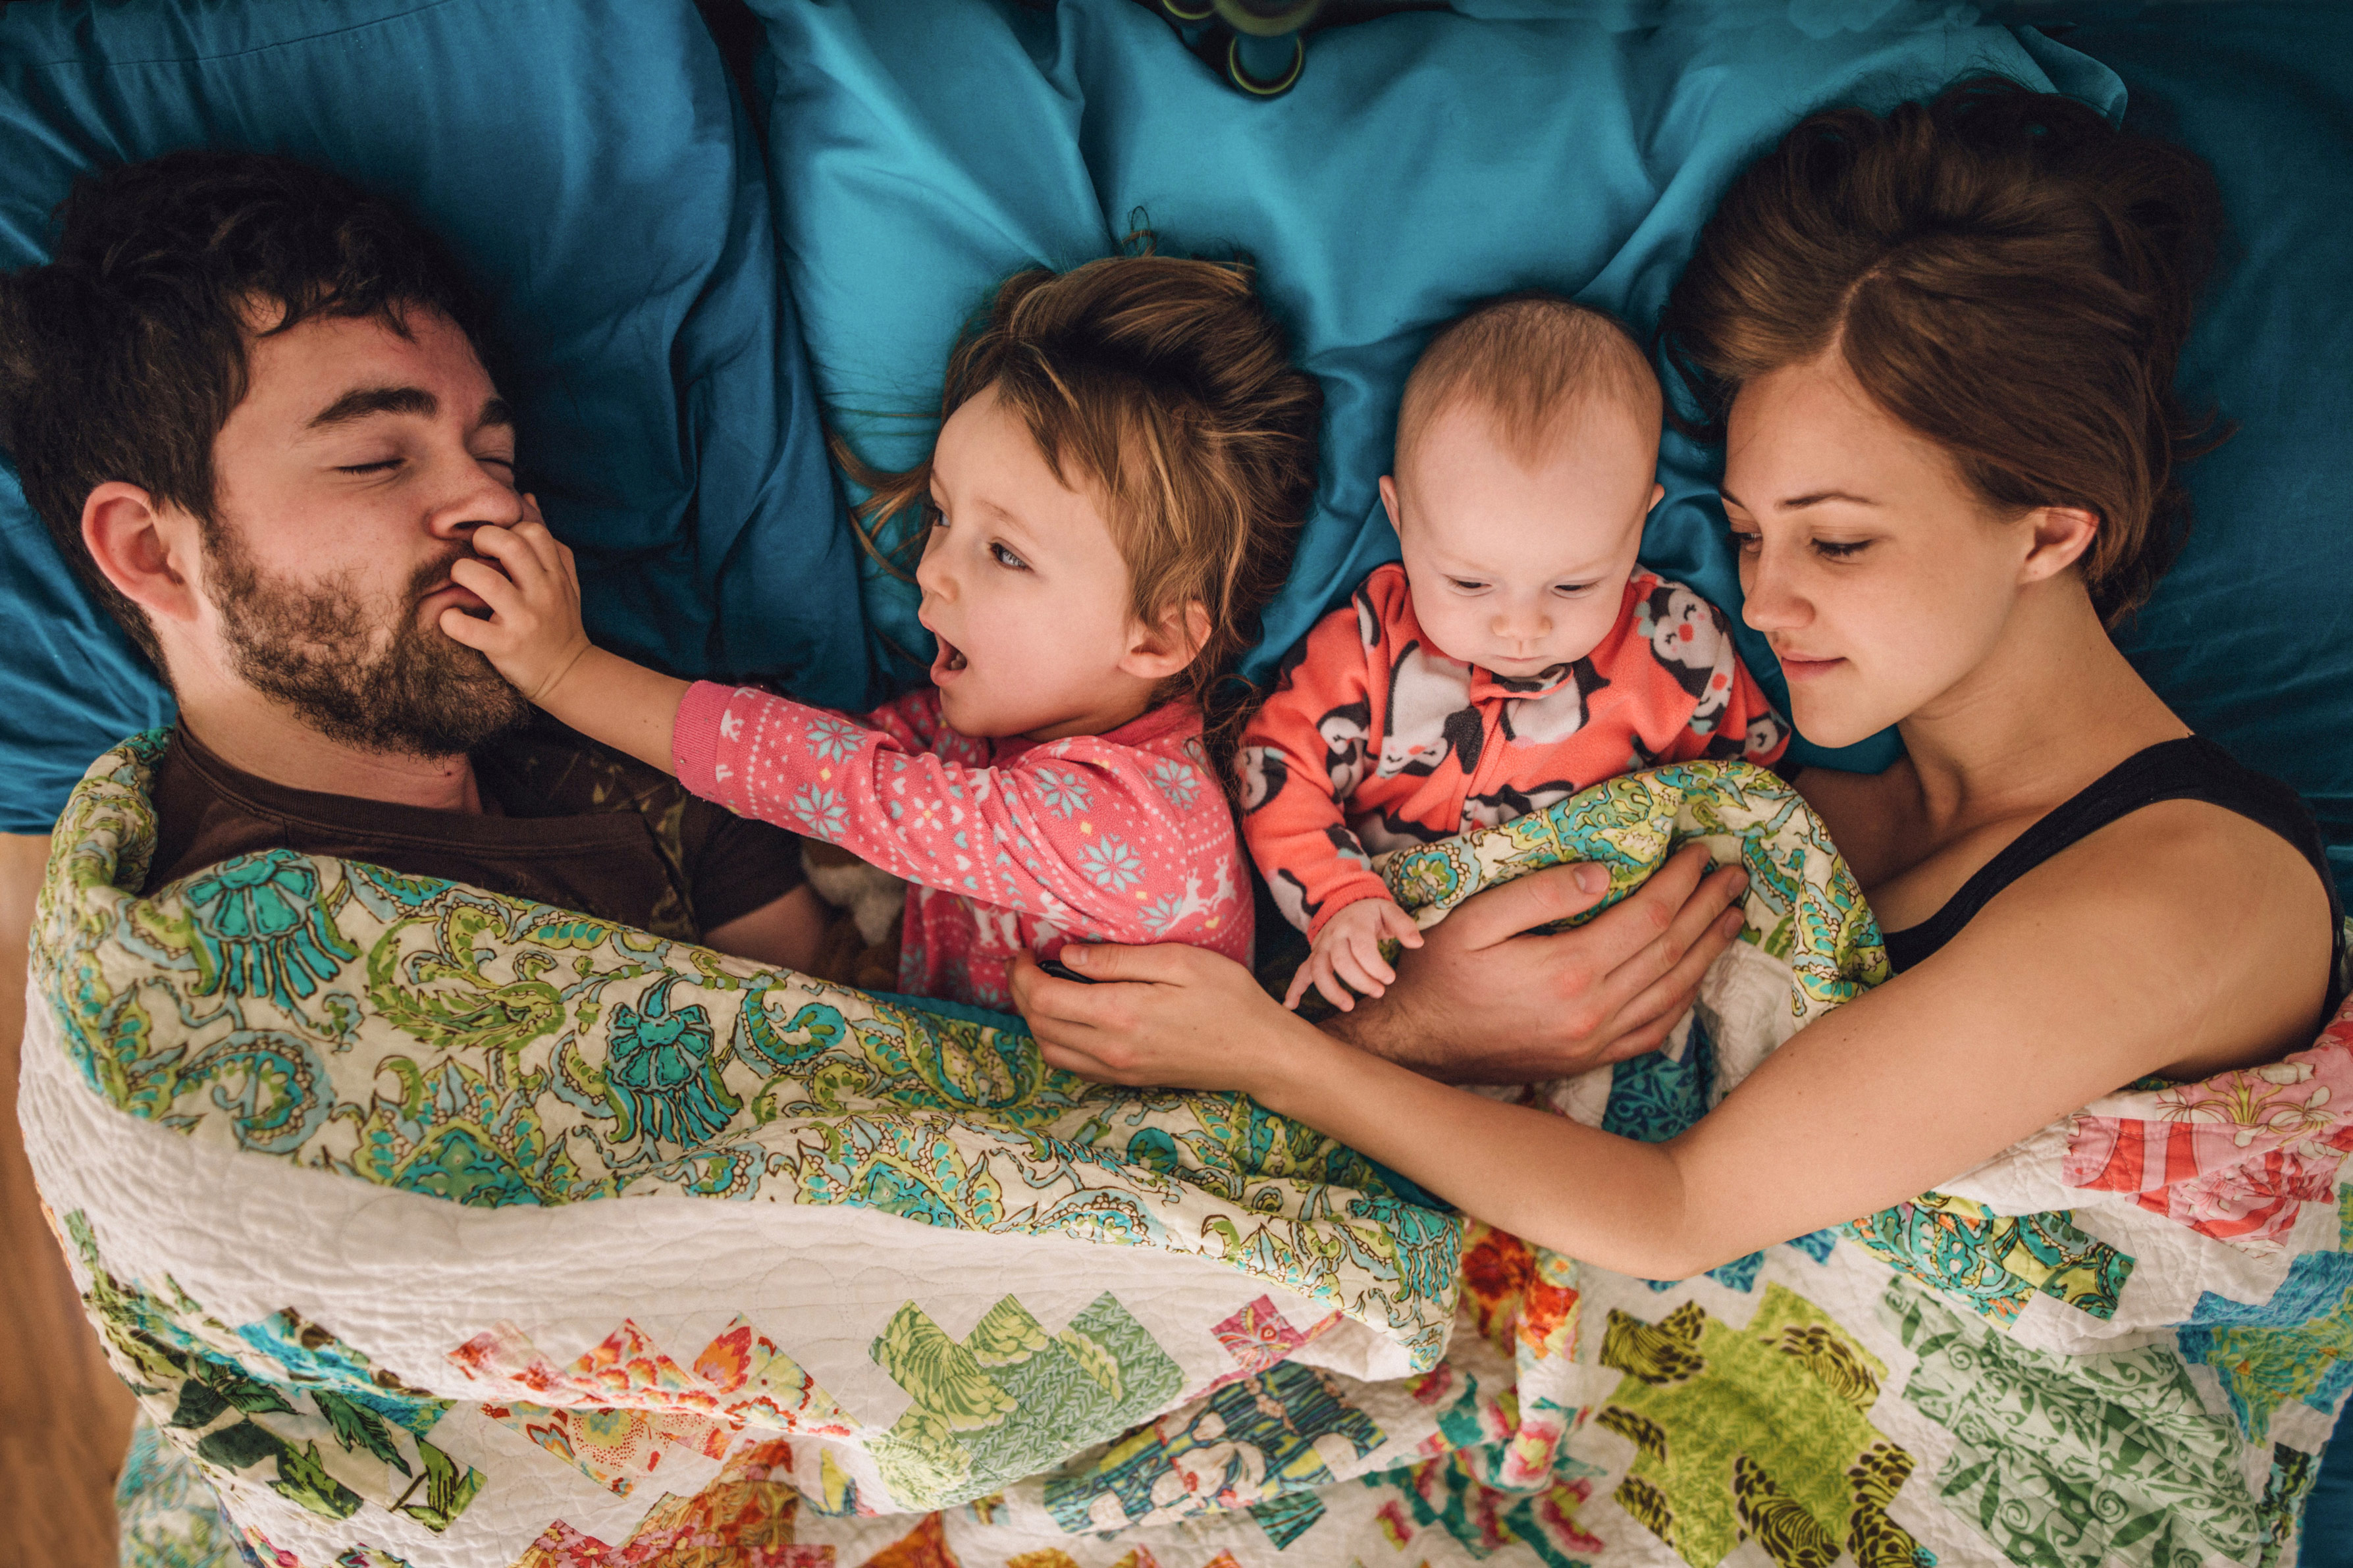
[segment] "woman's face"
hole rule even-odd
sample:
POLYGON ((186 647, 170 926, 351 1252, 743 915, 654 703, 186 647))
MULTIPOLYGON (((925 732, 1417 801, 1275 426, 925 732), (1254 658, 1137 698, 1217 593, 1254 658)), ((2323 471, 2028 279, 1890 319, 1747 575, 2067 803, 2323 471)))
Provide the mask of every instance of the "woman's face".
POLYGON ((1949 454, 1879 408, 1834 351, 1744 384, 1730 414, 1723 500, 1738 549, 1746 622, 1767 636, 1788 679, 1793 721, 1808 739, 1827 746, 1849 745, 1902 720, 1965 698, 1960 689, 1997 647, 2019 595, 2036 530, 1990 510, 1962 477, 1949 454))

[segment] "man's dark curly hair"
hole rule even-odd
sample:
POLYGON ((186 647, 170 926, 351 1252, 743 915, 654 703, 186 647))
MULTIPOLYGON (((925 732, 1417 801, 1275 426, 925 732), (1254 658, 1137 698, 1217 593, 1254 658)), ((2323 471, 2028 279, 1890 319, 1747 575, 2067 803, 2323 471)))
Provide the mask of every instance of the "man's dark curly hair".
POLYGON ((247 391, 248 339, 285 331, 313 317, 379 318, 405 334, 403 311, 421 308, 444 314, 483 353, 483 308, 461 269, 438 241, 396 204, 339 175, 283 156, 194 148, 85 176, 57 210, 54 260, 0 277, 0 436, 61 556, 161 672, 161 652, 144 613, 113 588, 96 567, 80 533, 88 495, 106 481, 127 481, 195 517, 209 542, 216 536, 215 439, 247 391))

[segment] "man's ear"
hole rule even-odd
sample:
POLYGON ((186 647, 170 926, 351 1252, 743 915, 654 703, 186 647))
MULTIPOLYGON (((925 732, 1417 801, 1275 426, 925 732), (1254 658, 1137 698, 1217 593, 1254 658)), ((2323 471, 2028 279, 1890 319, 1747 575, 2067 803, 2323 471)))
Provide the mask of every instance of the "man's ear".
POLYGON ((1178 673, 1189 666, 1208 639, 1211 626, 1207 610, 1199 601, 1189 601, 1166 612, 1155 627, 1137 626, 1129 649, 1117 667, 1124 672, 1155 682, 1178 673))
POLYGON ((86 500, 80 526, 83 541, 100 571, 118 591, 154 619, 193 620, 202 608, 192 569, 198 542, 194 521, 175 508, 160 508, 147 490, 123 481, 109 481, 95 488, 86 500))
POLYGON ((2100 523, 2099 514, 2084 509, 2069 507, 2041 507, 2030 511, 2022 522, 2031 530, 2031 545, 2019 570, 2021 585, 2052 578, 2078 561, 2094 542, 2100 523))

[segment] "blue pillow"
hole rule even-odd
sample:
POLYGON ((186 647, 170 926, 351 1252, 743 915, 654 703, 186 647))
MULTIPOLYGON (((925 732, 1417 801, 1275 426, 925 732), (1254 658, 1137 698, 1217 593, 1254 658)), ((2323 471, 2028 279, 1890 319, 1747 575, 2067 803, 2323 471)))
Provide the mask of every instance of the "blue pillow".
MULTIPOLYGON (((1941 0, 1710 10, 1693 22, 1618 31, 1594 20, 1513 18, 1528 6, 1486 3, 1487 16, 1415 13, 1316 34, 1300 85, 1272 102, 1245 99, 1184 51, 1166 23, 1131 0, 1065 0, 1050 14, 971 0, 876 0, 840 6, 751 0, 767 27, 761 69, 787 277, 799 304, 828 415, 872 462, 901 467, 922 454, 953 333, 1005 274, 1038 262, 1063 268, 1112 251, 1134 223, 1147 223, 1172 251, 1254 256, 1264 292, 1328 395, 1322 481, 1292 578, 1247 668, 1259 675, 1396 545, 1377 501, 1403 377, 1433 327, 1481 296, 1533 285, 1566 289, 1650 330, 1703 222, 1732 174, 1808 110, 1835 102, 1888 105, 1981 69, 2115 103, 2115 79, 2069 51, 1996 27, 1961 24, 1941 0)), ((1661 459, 1668 496, 1648 527, 1643 559, 1734 606, 1737 583, 1714 492, 1715 456, 1671 440, 1661 459)), ((911 586, 869 566, 867 615, 879 634, 927 659, 911 586)), ((1840 753, 1807 752, 1874 769, 1895 755, 1892 734, 1840 753)), ((1741 650, 1778 699, 1778 674, 1762 639, 1741 627, 1741 650)))
MULTIPOLYGON (((274 0, 269 5, 142 0, 132 4, 13 5, 0 22, 0 268, 44 258, 51 211, 80 172, 195 143, 275 150, 330 165, 406 199, 470 265, 497 304, 526 483, 581 559, 590 626, 601 639, 683 674, 776 674, 813 700, 853 705, 870 685, 851 540, 839 513, 793 314, 779 293, 769 198, 757 142, 709 34, 689 0, 274 0)), ((13 469, 0 469, 0 765, 12 784, 0 802, 0 831, 46 833, 73 780, 114 740, 169 717, 170 700, 111 623, 80 591, 25 502, 13 469)))
MULTIPOLYGON (((2352 207, 2353 10, 2337 4, 2162 6, 2066 30, 2064 42, 2114 68, 2129 90, 2126 124, 2178 142, 2210 161, 2219 177, 2233 232, 2232 252, 2205 306, 2179 377, 2186 395, 2239 423, 2236 434, 2187 471, 2196 513, 2184 553, 2118 644, 2179 715, 2250 764, 2295 785, 2319 817, 2338 883, 2353 903, 2353 536, 2345 493, 2353 461, 2353 255, 2345 226, 2352 207)), ((2353 1509, 2347 1511, 2344 1562, 2353 1563, 2353 1509)))

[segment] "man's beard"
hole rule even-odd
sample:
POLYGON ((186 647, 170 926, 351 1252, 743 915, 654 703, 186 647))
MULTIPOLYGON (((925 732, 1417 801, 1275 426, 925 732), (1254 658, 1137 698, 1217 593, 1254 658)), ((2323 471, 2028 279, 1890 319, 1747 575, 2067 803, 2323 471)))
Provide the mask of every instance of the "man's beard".
POLYGON ((460 754, 528 718, 531 704, 479 654, 417 620, 417 608, 427 592, 447 582, 450 564, 471 554, 460 550, 418 568, 387 604, 361 597, 341 578, 311 587, 264 575, 229 528, 216 528, 206 542, 215 597, 235 671, 255 688, 293 709, 303 721, 330 739, 364 751, 432 758, 460 754))

